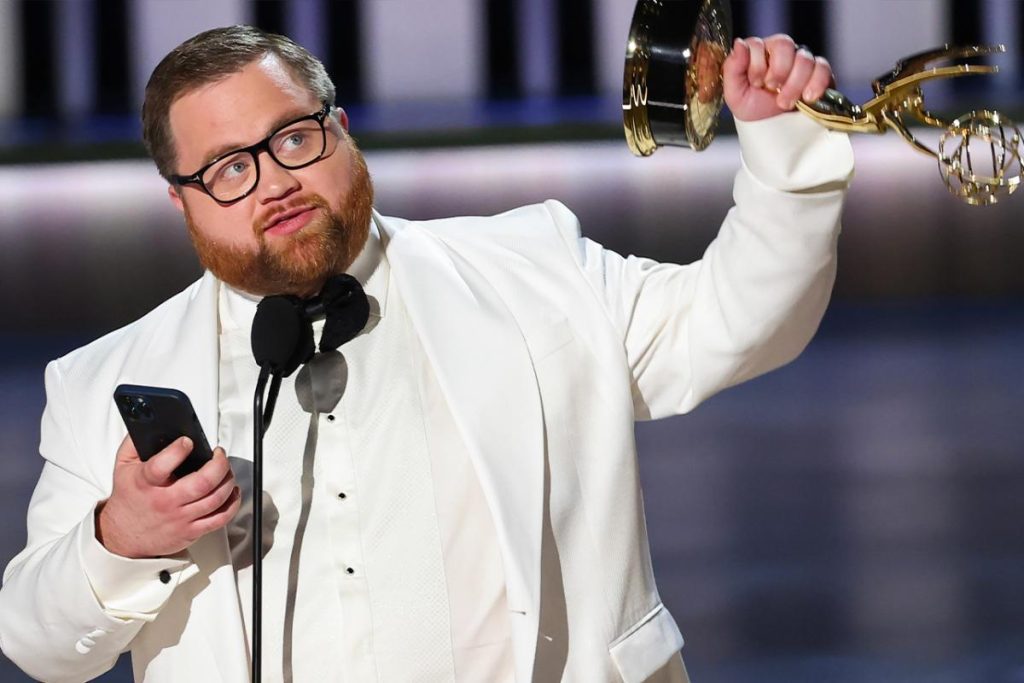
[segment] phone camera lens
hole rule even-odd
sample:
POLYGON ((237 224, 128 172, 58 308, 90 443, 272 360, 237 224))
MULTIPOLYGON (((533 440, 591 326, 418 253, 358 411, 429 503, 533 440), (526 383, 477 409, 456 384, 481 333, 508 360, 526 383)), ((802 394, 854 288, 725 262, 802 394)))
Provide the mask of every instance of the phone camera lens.
POLYGON ((152 410, 145 398, 140 396, 126 396, 123 400, 126 415, 133 420, 148 420, 152 418, 152 410))
POLYGON ((152 419, 152 410, 145 398, 140 396, 135 398, 133 406, 134 417, 137 419, 147 420, 152 419))
POLYGON ((120 399, 123 407, 123 414, 130 419, 136 419, 136 414, 135 403, 132 397, 125 396, 120 399))

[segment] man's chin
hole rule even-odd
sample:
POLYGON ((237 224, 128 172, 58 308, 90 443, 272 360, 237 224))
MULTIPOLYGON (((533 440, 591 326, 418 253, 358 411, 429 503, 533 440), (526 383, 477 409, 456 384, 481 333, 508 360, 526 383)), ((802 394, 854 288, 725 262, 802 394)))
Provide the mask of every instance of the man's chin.
POLYGON ((332 270, 331 258, 317 250, 316 244, 289 244, 272 247, 265 246, 259 253, 241 254, 237 252, 230 254, 199 249, 201 265, 220 280, 234 288, 256 296, 287 294, 306 296, 317 292, 332 270))

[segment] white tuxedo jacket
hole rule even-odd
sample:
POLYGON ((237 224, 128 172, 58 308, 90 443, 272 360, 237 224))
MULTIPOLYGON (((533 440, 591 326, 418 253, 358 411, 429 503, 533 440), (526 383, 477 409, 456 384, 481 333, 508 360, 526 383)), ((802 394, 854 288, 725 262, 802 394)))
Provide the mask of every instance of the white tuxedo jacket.
MULTIPOLYGON (((464 218, 418 223, 377 216, 393 275, 469 451, 493 516, 504 566, 517 681, 639 682, 674 669, 674 680, 686 679, 675 661, 684 640, 659 599, 651 568, 633 435, 633 421, 687 412, 710 394, 787 362, 800 352, 817 327, 831 293, 841 202, 853 161, 846 138, 781 116, 788 152, 775 147, 780 133, 766 135, 764 155, 744 148, 745 164, 737 176, 734 207, 701 261, 684 267, 614 254, 579 236, 578 220, 560 203, 549 202, 489 218, 464 218)), ((235 581, 225 532, 210 533, 188 549, 193 564, 164 583, 139 560, 139 589, 167 600, 157 614, 110 613, 97 600, 82 566, 82 547, 94 542, 94 509, 110 492, 115 451, 126 432, 110 397, 119 382, 178 387, 190 396, 207 435, 218 434, 218 282, 209 274, 141 319, 51 363, 46 370, 47 407, 43 415, 41 449, 45 464, 29 508, 27 547, 8 565, 0 597, 0 648, 29 674, 46 681, 83 681, 105 672, 123 650, 131 648, 136 678, 151 683, 248 680, 248 651, 235 581)))

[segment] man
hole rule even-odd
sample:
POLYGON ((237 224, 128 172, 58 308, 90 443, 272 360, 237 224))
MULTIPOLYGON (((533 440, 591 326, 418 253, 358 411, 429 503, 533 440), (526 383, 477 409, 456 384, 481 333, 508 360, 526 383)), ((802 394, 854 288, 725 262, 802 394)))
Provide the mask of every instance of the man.
POLYGON ((251 400, 256 371, 247 342, 257 299, 270 293, 315 294, 331 274, 347 271, 361 281, 372 303, 371 319, 363 333, 337 352, 325 352, 284 384, 266 444, 263 673, 267 680, 685 681, 679 630, 657 596, 646 540, 632 430, 633 421, 689 411, 710 394, 795 358, 812 335, 830 296, 841 200, 853 166, 848 140, 790 112, 797 99, 817 99, 831 80, 830 67, 783 36, 737 41, 724 67, 724 96, 736 117, 745 161, 734 187, 737 203, 702 261, 683 267, 618 256, 579 236, 577 220, 555 201, 493 217, 414 223, 375 214, 369 177, 322 65, 293 42, 243 26, 200 33, 171 52, 153 72, 143 110, 146 142, 208 274, 140 320, 48 365, 41 449, 46 462, 28 512, 28 547, 9 564, 0 596, 0 646, 29 674, 48 681, 76 681, 98 676, 130 648, 137 681, 245 681, 248 669, 251 400), (121 382, 179 387, 191 397, 207 434, 222 446, 202 469, 179 480, 170 474, 192 448, 184 439, 141 463, 109 397, 121 382))

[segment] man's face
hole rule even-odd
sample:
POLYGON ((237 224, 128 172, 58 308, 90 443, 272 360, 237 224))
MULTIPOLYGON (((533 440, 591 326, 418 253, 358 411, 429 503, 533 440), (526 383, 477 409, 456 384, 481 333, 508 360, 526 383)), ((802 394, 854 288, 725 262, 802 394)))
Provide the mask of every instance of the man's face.
MULTIPOLYGON (((173 203, 182 211, 201 263, 227 284, 258 295, 287 293, 305 296, 317 292, 326 278, 348 268, 365 243, 371 218, 372 186, 361 154, 346 134, 347 120, 340 110, 326 119, 327 134, 339 140, 333 152, 309 166, 291 171, 281 167, 265 151, 259 154, 260 181, 251 194, 232 204, 219 203, 194 184, 168 189, 173 203)), ((271 55, 219 81, 188 92, 173 103, 168 116, 178 159, 176 173, 187 176, 222 154, 260 141, 285 122, 317 112, 323 104, 292 78, 284 65, 271 55)))

